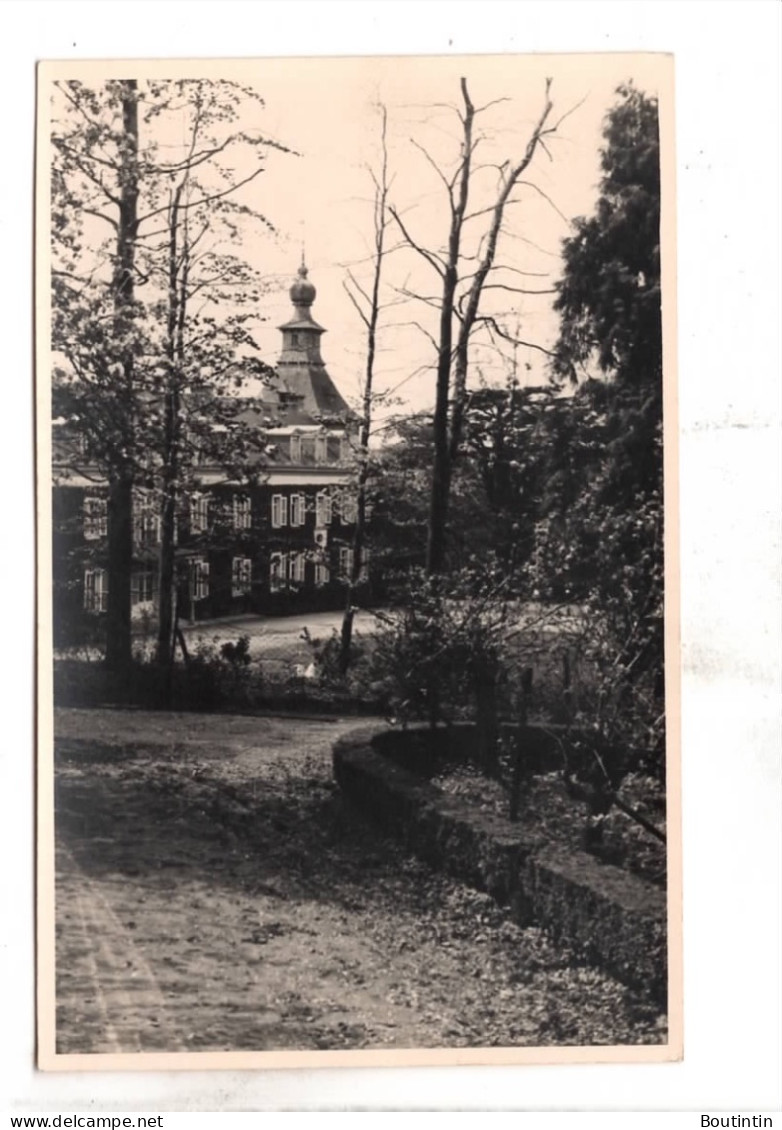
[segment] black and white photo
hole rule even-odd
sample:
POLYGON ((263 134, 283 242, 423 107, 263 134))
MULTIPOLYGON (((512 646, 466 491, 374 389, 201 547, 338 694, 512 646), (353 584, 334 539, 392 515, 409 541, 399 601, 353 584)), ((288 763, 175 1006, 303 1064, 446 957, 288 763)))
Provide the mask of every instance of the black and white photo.
POLYGON ((673 327, 672 60, 665 55, 601 55, 47 63, 39 68, 38 256, 39 770, 39 1064, 51 1068, 233 1065, 658 1061, 681 1056, 681 1014, 675 388, 673 327))

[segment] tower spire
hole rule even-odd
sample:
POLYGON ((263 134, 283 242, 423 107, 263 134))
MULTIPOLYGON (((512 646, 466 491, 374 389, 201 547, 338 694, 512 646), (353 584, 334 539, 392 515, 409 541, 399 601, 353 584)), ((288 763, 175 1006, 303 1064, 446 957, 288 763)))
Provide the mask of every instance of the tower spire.
POLYGON ((289 292, 293 309, 291 318, 279 327, 282 335, 282 348, 277 368, 287 390, 297 401, 298 423, 321 423, 325 418, 345 420, 350 417, 350 410, 327 373, 320 351, 320 340, 325 330, 312 318, 311 309, 316 296, 316 288, 308 278, 304 244, 302 243, 301 262, 289 292))

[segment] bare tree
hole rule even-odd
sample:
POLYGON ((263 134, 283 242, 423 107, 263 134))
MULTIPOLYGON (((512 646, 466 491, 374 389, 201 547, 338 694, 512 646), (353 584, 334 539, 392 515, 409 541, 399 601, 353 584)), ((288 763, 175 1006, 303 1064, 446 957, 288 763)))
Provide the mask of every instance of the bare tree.
POLYGON ((349 666, 353 624, 355 611, 354 604, 355 590, 361 578, 366 552, 367 490, 370 465, 369 446, 372 422, 374 374, 380 306, 380 292, 383 261, 386 251, 386 234, 389 223, 388 200, 389 187, 387 137, 387 109, 383 104, 380 108, 381 128, 381 155, 379 172, 370 171, 374 186, 373 216, 374 232, 372 257, 373 269, 371 286, 367 292, 350 270, 344 287, 366 329, 366 360, 361 417, 358 441, 358 468, 356 486, 356 518, 352 549, 352 562, 347 584, 346 604, 341 631, 339 666, 344 675, 349 666))
MULTIPOLYGON (((448 204, 449 226, 444 251, 435 251, 415 239, 396 207, 389 209, 406 245, 413 249, 439 277, 442 289, 437 304, 439 311, 433 443, 433 466, 427 548, 427 572, 440 573, 445 565, 446 534, 452 467, 460 447, 465 406, 471 335, 478 326, 495 321, 480 315, 481 298, 496 259, 498 244, 506 209, 520 180, 548 135, 556 131, 558 124, 547 125, 553 106, 550 97, 551 79, 546 81, 543 108, 529 136, 520 159, 504 162, 498 169, 499 181, 493 205, 470 214, 468 209, 474 174, 474 153, 482 137, 476 134, 476 120, 489 106, 475 107, 469 93, 465 77, 460 82, 462 105, 458 112, 461 128, 460 158, 454 171, 448 176, 422 147, 417 145, 437 174, 445 190, 448 204), (467 272, 463 243, 466 224, 486 214, 489 218, 477 255, 477 266, 467 272)), ((433 305, 432 301, 420 295, 413 295, 433 305)))

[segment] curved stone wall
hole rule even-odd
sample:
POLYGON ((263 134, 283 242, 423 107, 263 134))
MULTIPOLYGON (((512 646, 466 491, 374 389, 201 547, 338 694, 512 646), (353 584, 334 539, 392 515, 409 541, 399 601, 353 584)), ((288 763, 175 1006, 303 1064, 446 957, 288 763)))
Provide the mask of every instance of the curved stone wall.
POLYGON ((522 826, 495 815, 477 811, 464 802, 450 797, 388 756, 395 744, 403 749, 406 733, 366 728, 341 738, 333 748, 334 775, 346 797, 360 812, 403 841, 413 853, 437 867, 488 893, 509 908, 510 915, 521 925, 535 924, 572 949, 577 956, 598 966, 664 1005, 667 998, 667 957, 665 892, 618 868, 601 863, 586 853, 568 851, 526 834, 522 826))

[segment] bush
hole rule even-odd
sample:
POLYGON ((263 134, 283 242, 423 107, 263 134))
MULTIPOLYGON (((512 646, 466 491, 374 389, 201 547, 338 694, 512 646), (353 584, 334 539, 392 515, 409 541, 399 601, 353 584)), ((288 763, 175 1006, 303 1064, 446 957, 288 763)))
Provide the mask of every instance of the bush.
POLYGON ((466 720, 476 722, 479 757, 487 773, 496 773, 498 765, 499 726, 501 715, 515 712, 515 699, 526 693, 524 651, 519 620, 519 604, 502 569, 493 561, 472 564, 447 576, 428 576, 421 570, 412 570, 405 580, 405 599, 384 618, 383 630, 376 634, 372 665, 373 678, 382 686, 395 712, 403 723, 415 718, 425 718, 433 729, 440 723, 466 720))
POLYGON ((242 708, 257 705, 263 700, 264 678, 261 663, 249 655, 249 638, 243 636, 238 641, 224 644, 218 649, 215 642, 201 640, 186 661, 178 661, 170 668, 162 668, 150 652, 140 649, 135 652, 128 670, 121 675, 107 670, 101 658, 71 658, 54 661, 54 700, 58 705, 77 706, 94 706, 109 703, 157 708, 168 707, 178 709, 207 710, 223 708, 242 708))
MULTIPOLYGON (((664 781, 661 723, 649 670, 639 671, 621 662, 624 654, 616 638, 617 620, 589 599, 579 606, 522 601, 500 566, 487 560, 444 576, 431 577, 413 569, 404 580, 397 606, 384 617, 384 629, 376 634, 371 671, 403 726, 411 719, 425 719, 432 727, 470 721, 475 726, 473 759, 485 775, 500 779, 509 794, 509 816, 516 820, 523 778, 533 771, 524 739, 531 716, 551 729, 561 754, 559 769, 572 796, 587 804, 590 815, 584 837, 601 838, 608 812, 624 803, 619 794, 627 774, 646 775, 664 781)), ((645 817, 624 805, 624 816, 643 824, 645 817)), ((648 822, 644 834, 657 834, 660 825, 648 822)))

